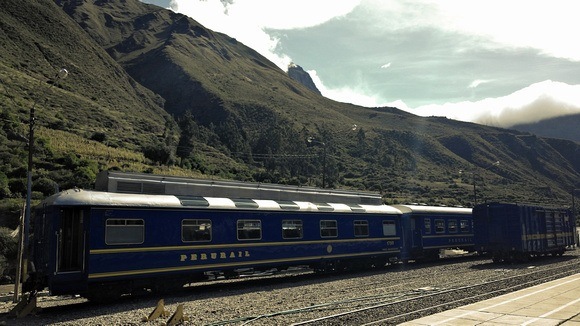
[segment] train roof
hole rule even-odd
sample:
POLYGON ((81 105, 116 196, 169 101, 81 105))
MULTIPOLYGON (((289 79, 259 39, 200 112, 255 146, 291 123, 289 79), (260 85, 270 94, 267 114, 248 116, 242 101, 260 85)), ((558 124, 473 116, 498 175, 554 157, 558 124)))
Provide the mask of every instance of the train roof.
POLYGON ((198 179, 186 177, 168 176, 138 173, 111 171, 103 171, 98 174, 95 184, 95 190, 118 193, 149 194, 184 196, 205 196, 225 198, 247 198, 271 200, 292 200, 326 202, 338 202, 348 204, 382 205, 382 198, 379 193, 351 190, 326 189, 312 187, 246 182, 226 180, 198 179))
POLYGON ((195 196, 158 195, 118 193, 77 189, 70 189, 51 196, 45 199, 42 203, 47 205, 68 206, 126 207, 155 208, 186 208, 227 209, 266 210, 299 211, 312 211, 358 213, 402 214, 400 210, 388 205, 374 205, 325 202, 314 202, 294 200, 279 200, 234 198, 195 196))
POLYGON ((422 213, 426 214, 431 213, 437 213, 458 214, 471 214, 473 209, 469 208, 459 207, 437 206, 410 205, 392 205, 403 213, 422 213))
POLYGON ((520 203, 498 202, 485 202, 487 203, 478 204, 475 208, 479 209, 492 206, 501 207, 508 208, 506 207, 515 208, 525 208, 532 209, 538 211, 544 211, 542 210, 551 211, 566 211, 570 209, 566 207, 546 206, 540 204, 526 203, 520 203))

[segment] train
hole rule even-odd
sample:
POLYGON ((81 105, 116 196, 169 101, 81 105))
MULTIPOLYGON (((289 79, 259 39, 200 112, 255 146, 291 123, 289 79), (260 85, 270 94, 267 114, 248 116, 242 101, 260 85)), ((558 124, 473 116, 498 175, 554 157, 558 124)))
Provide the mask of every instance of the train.
MULTIPOLYGON (((449 249, 474 252, 486 243, 477 236, 472 208, 413 205, 384 205, 377 194, 255 184, 230 184, 222 182, 193 181, 180 178, 144 176, 139 174, 109 173, 97 181, 95 190, 70 189, 48 197, 34 209, 31 269, 24 287, 28 292, 48 288, 52 295, 79 295, 94 301, 102 301, 144 291, 167 292, 191 283, 213 277, 234 277, 249 271, 285 270, 297 266, 307 267, 319 273, 377 268, 394 263, 437 259, 441 250, 449 249)), ((574 226, 572 216, 568 221, 574 226)))
POLYGON ((576 245, 576 233, 574 216, 570 210, 563 208, 548 207, 510 203, 503 203, 494 202, 478 205, 474 208, 473 213, 474 226, 476 230, 476 250, 491 257, 494 262, 515 261, 526 261, 534 257, 549 255, 562 256, 566 249, 576 245))

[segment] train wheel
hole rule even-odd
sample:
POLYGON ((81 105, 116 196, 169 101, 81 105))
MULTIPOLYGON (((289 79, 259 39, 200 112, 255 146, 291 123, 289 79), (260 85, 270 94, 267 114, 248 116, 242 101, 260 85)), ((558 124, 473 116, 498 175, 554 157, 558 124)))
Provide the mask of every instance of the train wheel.
POLYGON ((384 268, 387 264, 388 263, 387 259, 383 258, 377 258, 373 260, 371 268, 380 269, 380 268, 384 268))
POLYGON ((227 279, 231 279, 236 278, 240 275, 239 274, 233 270, 224 270, 223 272, 223 276, 227 279))
POLYGON ((164 294, 169 294, 179 292, 183 290, 183 285, 180 283, 176 284, 159 284, 155 286, 154 291, 155 293, 164 294))
POLYGON ((512 260, 521 263, 525 263, 529 261, 533 256, 533 254, 522 252, 518 253, 516 253, 512 256, 512 260))
POLYGON ((430 251, 426 251, 425 254, 424 258, 421 260, 424 262, 430 262, 437 261, 439 258, 439 250, 432 250, 430 251))
POLYGON ((312 266, 312 267, 315 273, 323 274, 335 272, 336 270, 336 263, 334 262, 323 262, 312 266))
POLYGON ((89 301, 97 303, 104 303, 109 301, 113 301, 117 300, 122 296, 123 292, 120 288, 109 285, 102 285, 104 286, 97 287, 90 289, 86 296, 85 296, 89 301))

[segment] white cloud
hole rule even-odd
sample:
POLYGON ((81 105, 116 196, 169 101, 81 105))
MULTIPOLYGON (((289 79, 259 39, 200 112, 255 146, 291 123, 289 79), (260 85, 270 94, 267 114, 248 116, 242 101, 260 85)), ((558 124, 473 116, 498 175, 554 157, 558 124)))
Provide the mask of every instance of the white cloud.
POLYGON ((440 105, 428 105, 406 110, 412 113, 424 116, 445 116, 452 119, 502 127, 510 127, 516 124, 531 123, 550 118, 571 114, 580 113, 580 85, 569 85, 564 83, 547 80, 542 82, 533 84, 506 96, 495 98, 489 98, 474 102, 467 101, 455 103, 447 103, 440 105))
POLYGON ((580 60, 580 45, 577 41, 577 32, 580 28, 580 23, 577 18, 578 6, 577 1, 566 0, 538 1, 513 0, 509 1, 494 0, 486 1, 466 1, 455 0, 451 1, 441 1, 439 5, 441 10, 450 23, 451 27, 461 32, 470 33, 487 37, 498 43, 519 47, 528 47, 537 49, 551 56, 580 60))
MULTIPOLYGON (((577 2, 573 0, 554 0, 550 1, 504 0, 339 0, 171 0, 171 8, 191 17, 210 29, 227 34, 259 52, 285 71, 292 61, 289 56, 278 51, 279 40, 269 35, 266 29, 299 29, 320 25, 332 19, 339 19, 356 9, 358 18, 363 17, 362 21, 349 16, 349 24, 370 32, 388 31, 397 36, 401 30, 435 29, 447 33, 471 36, 478 41, 457 45, 456 51, 469 50, 473 47, 484 47, 488 49, 535 49, 546 55, 580 62, 580 43, 575 35, 580 28, 580 21, 577 17, 577 2)), ((580 112, 580 86, 548 81, 534 84, 508 95, 476 101, 466 101, 408 108, 403 99, 387 99, 365 87, 364 76, 352 78, 339 87, 331 88, 326 86, 313 69, 310 74, 323 95, 334 100, 370 107, 393 106, 423 116, 445 116, 449 118, 508 127, 514 124, 538 121, 539 119, 580 112)), ((473 90, 484 84, 494 82, 490 79, 475 79, 467 87, 473 90)), ((389 62, 379 67, 383 69, 393 69, 389 62)))
POLYGON ((367 107, 394 107, 421 116, 444 116, 451 119, 507 128, 517 124, 531 123, 546 119, 567 115, 580 113, 580 85, 570 85, 549 80, 534 84, 505 96, 494 98, 488 98, 478 101, 465 101, 453 103, 433 104, 411 108, 402 100, 387 101, 381 100, 379 94, 368 94, 366 89, 359 85, 353 87, 349 86, 332 89, 327 88, 313 69, 308 71, 317 87, 325 97, 332 98, 340 102, 351 103, 367 107))
POLYGON ((328 88, 320 78, 315 70, 307 70, 316 86, 323 96, 327 97, 339 102, 355 104, 366 107, 396 107, 402 110, 411 111, 411 109, 401 100, 392 101, 392 102, 382 100, 380 94, 370 94, 367 88, 360 82, 356 85, 350 85, 337 88, 328 88))
POLYGON ((279 29, 289 29, 304 28, 319 25, 331 19, 343 16, 350 12, 359 4, 361 0, 318 0, 314 1, 308 0, 255 0, 249 1, 219 0, 172 0, 171 8, 177 12, 182 13, 191 17, 206 27, 216 31, 224 33, 234 38, 262 54, 285 71, 291 60, 287 55, 277 53, 276 50, 279 40, 265 32, 266 28, 279 29))
POLYGON ((577 17, 578 9, 578 3, 574 0, 535 1, 521 0, 491 0, 481 1, 447 0, 364 0, 362 5, 372 17, 367 18, 374 22, 373 28, 390 30, 432 28, 479 37, 484 40, 486 39, 490 42, 480 46, 492 46, 531 48, 539 50, 547 55, 580 61, 580 42, 576 42, 577 32, 580 28, 580 21, 577 17))
POLYGON ((477 88, 478 86, 482 84, 491 82, 493 80, 487 80, 477 79, 473 81, 472 81, 468 87, 469 88, 477 88))
POLYGON ((322 81, 315 70, 308 70, 308 72, 316 86, 323 96, 327 97, 339 102, 350 103, 367 107, 371 107, 384 106, 384 103, 381 103, 377 94, 367 95, 367 91, 362 85, 354 86, 348 86, 337 88, 328 88, 322 81))

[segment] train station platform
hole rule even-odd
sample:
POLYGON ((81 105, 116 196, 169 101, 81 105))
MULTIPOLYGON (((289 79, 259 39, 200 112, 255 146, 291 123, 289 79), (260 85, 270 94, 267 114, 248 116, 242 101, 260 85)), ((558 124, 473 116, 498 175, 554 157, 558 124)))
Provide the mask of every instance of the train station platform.
POLYGON ((555 325, 580 326, 580 273, 553 281, 472 304, 450 310, 401 324, 405 326, 446 325, 476 325, 480 326, 515 325, 555 325))

